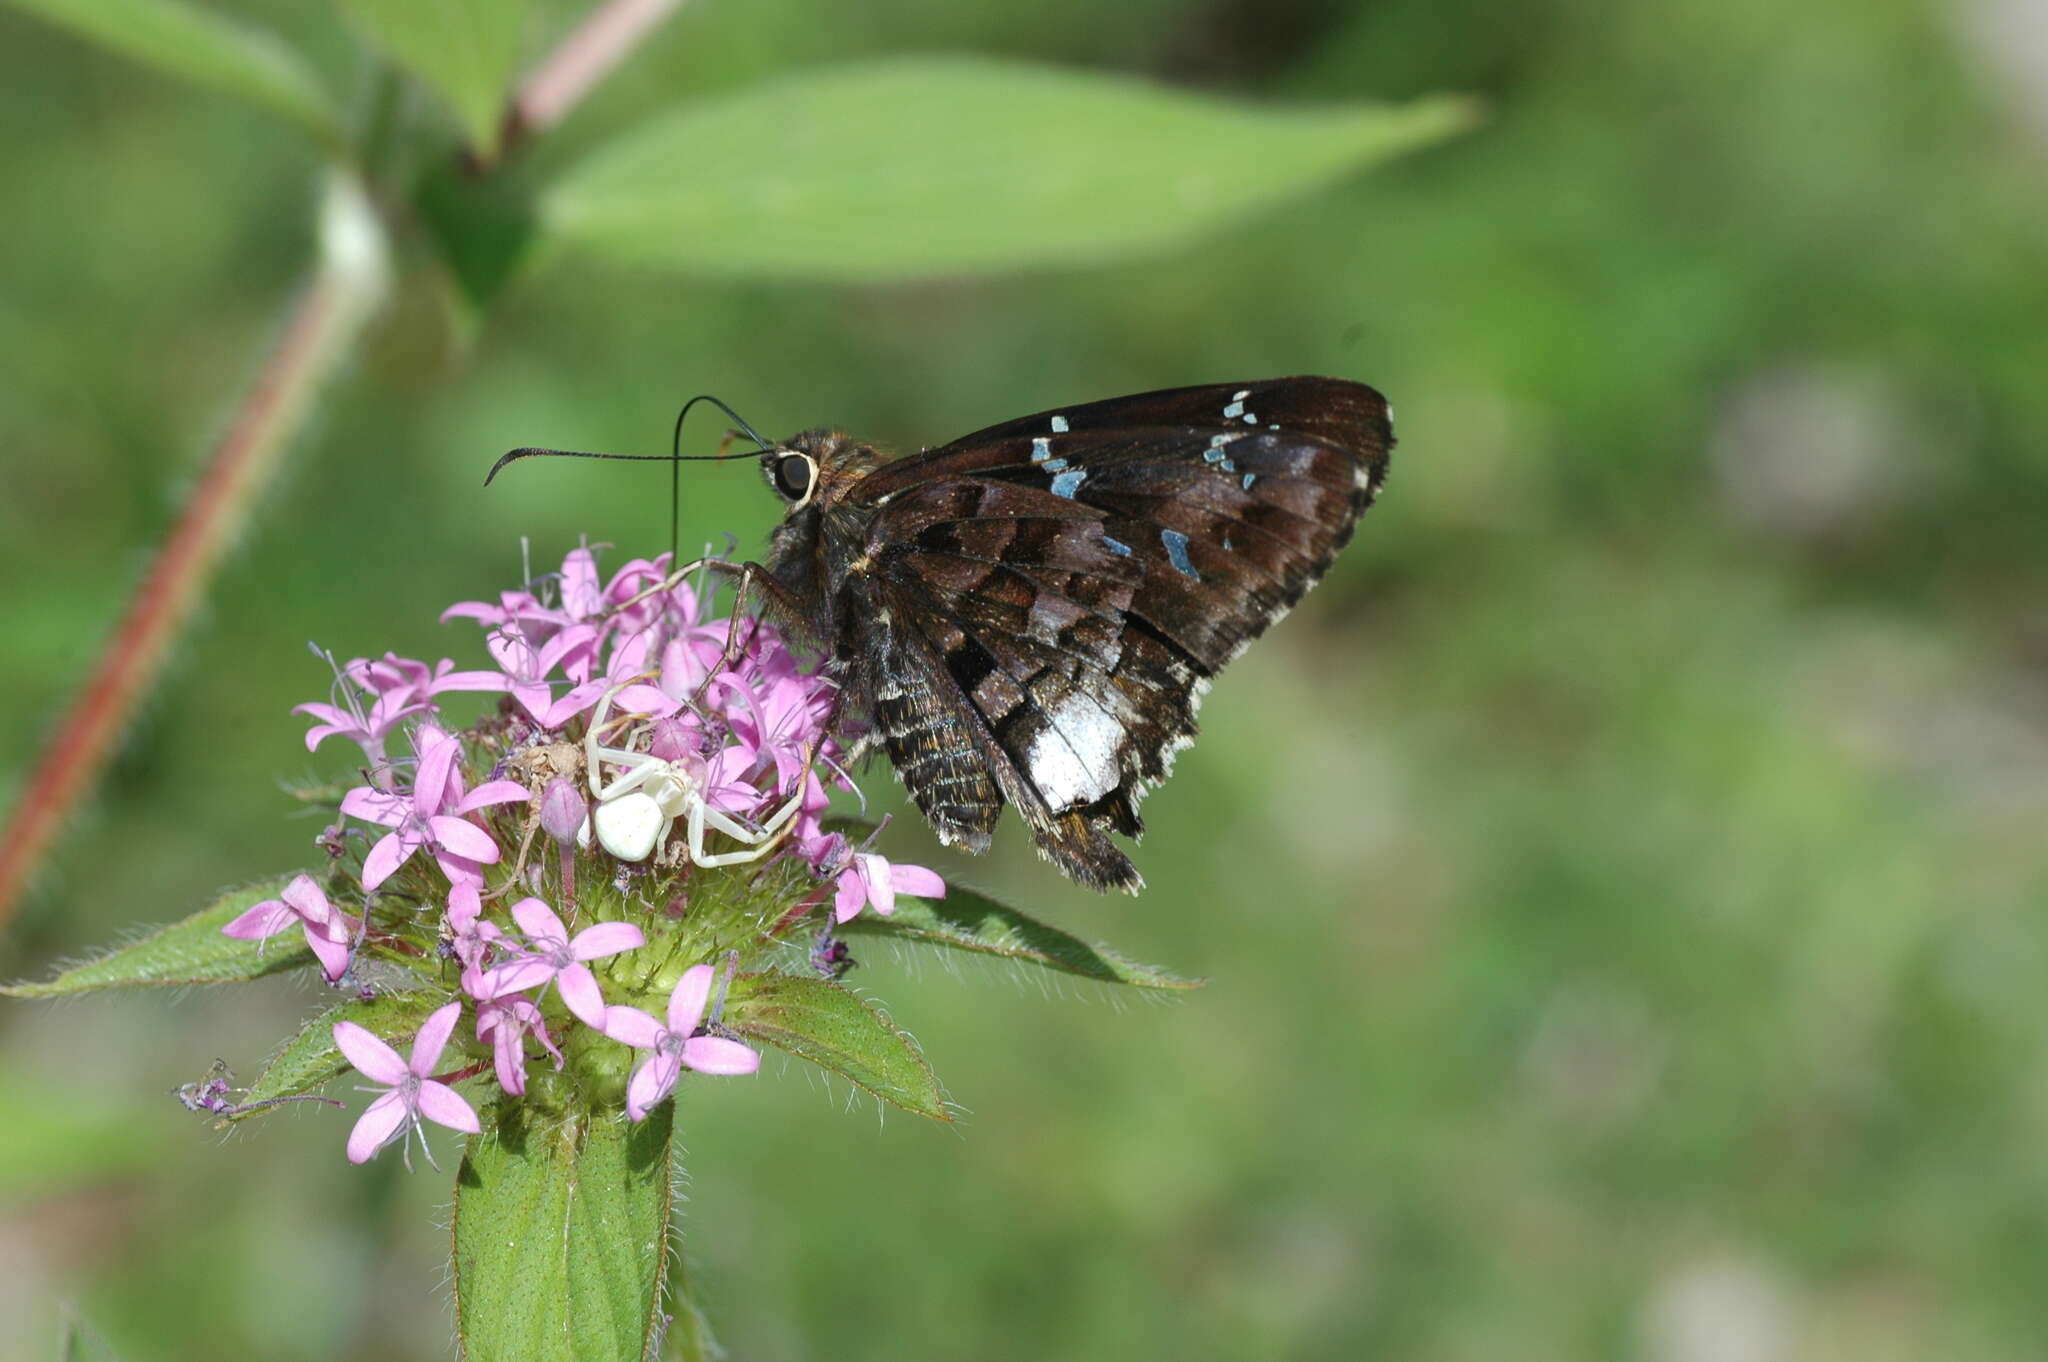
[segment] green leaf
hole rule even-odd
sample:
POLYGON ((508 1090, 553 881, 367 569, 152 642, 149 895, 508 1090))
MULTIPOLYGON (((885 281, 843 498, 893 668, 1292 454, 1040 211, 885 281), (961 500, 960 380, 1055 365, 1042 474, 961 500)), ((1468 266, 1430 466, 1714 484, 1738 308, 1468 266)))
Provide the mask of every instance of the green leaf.
POLYGON ((257 903, 278 897, 285 880, 234 891, 189 917, 83 963, 66 968, 47 981, 0 986, 0 994, 26 998, 56 997, 116 987, 177 986, 250 980, 311 964, 314 959, 301 933, 290 932, 259 943, 222 936, 221 927, 257 903))
POLYGON ((291 119, 332 150, 345 146, 342 122, 332 97, 298 55, 274 35, 221 15, 171 0, 11 0, 14 5, 143 64, 211 90, 241 98, 291 119))
POLYGON ((876 280, 1101 261, 1185 242, 1391 155, 1443 139, 1473 121, 1469 102, 1442 98, 1402 106, 1351 104, 1288 108, 1254 105, 1113 76, 970 58, 930 58, 843 67, 688 105, 619 138, 570 171, 542 200, 543 219, 563 240, 624 260, 714 274, 876 280))
POLYGON ((839 984, 818 978, 770 972, 735 976, 728 995, 725 1022, 735 1033, 770 1044, 833 1071, 867 1092, 907 1110, 944 1122, 952 1119, 938 1081, 913 1040, 893 1024, 883 1010, 839 984))
POLYGON ((453 163, 445 163, 423 179, 415 199, 421 218, 449 269, 472 321, 483 312, 525 263, 537 231, 530 188, 513 168, 478 177, 453 163))
POLYGON ((400 1048, 398 1039, 411 1035, 430 1012, 448 1001, 447 996, 432 990, 412 990, 381 994, 367 1000, 355 998, 336 1004, 305 1023, 270 1059, 260 1077, 235 1101, 246 1109, 226 1119, 237 1122, 279 1110, 279 1106, 253 1105, 308 1094, 345 1072, 350 1067, 333 1042, 332 1027, 339 1021, 354 1021, 400 1048))
POLYGON ((379 47, 447 102, 455 114, 471 149, 487 162, 495 157, 507 102, 522 54, 528 10, 524 0, 346 0, 345 8, 379 47))
POLYGON ((454 1225, 455 1292, 460 1356, 480 1362, 602 1362, 657 1357, 665 1309, 660 1288, 673 1249, 670 1232, 679 1162, 671 1137, 674 1103, 665 1101, 637 1125, 618 1117, 588 1116, 565 1127, 524 1124, 525 1107, 505 1103, 503 1123, 472 1139, 457 1177, 454 1225))
POLYGON ((1102 982, 1157 989, 1184 990, 1200 987, 1203 981, 1178 976, 1158 968, 1131 961, 1104 946, 1092 946, 1064 932, 970 890, 950 885, 944 899, 928 900, 899 895, 894 912, 888 918, 864 913, 835 929, 842 935, 884 937, 918 942, 1023 961, 1102 982))

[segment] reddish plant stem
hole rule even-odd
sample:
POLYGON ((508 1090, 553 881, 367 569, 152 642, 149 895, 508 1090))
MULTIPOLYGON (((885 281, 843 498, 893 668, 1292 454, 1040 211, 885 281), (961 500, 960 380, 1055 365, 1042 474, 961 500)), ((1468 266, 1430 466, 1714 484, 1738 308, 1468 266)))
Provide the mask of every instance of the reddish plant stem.
POLYGON ((779 938, 786 932, 809 915, 810 911, 824 901, 836 888, 835 880, 827 879, 808 895, 790 908, 764 935, 764 939, 771 941, 779 938))
POLYGON ((384 262, 381 231, 353 180, 331 178, 322 216, 323 260, 159 553, 150 565, 87 682, 26 784, 0 840, 0 923, 11 914, 36 864, 68 812, 95 778, 140 696, 154 680, 225 550, 244 522, 255 495, 269 480, 317 383, 343 355, 382 291, 384 262))
MULTIPOLYGON (((69 811, 98 773, 143 690, 154 680, 256 492, 268 482, 305 398, 347 347, 381 289, 384 264, 381 229, 348 190, 338 195, 331 181, 323 234, 326 257, 165 544, 152 563, 88 681, 26 783, 0 839, 0 925, 10 917, 36 865, 69 811), (336 199, 352 199, 337 212, 336 199)), ((608 0, 553 51, 508 100, 504 145, 507 149, 553 127, 675 11, 684 0, 608 0)))
POLYGON ((626 59, 684 2, 680 0, 607 0, 561 42, 521 84, 508 103, 500 147, 507 151, 557 125, 589 92, 626 59))

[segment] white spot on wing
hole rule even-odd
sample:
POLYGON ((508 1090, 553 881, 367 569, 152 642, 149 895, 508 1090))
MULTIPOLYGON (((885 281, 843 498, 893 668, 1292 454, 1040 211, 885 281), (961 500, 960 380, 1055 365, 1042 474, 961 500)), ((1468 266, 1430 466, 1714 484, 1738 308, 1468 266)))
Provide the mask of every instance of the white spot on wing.
POLYGON ((1070 428, 1067 419, 1062 415, 1055 414, 1050 419, 1050 427, 1053 433, 1067 433, 1070 428))
POLYGON ((1120 777, 1117 756, 1125 736, 1122 726, 1088 697, 1079 693, 1066 696, 1048 715, 1048 724, 1033 740, 1027 755, 1030 777, 1049 806, 1056 812, 1100 799, 1117 788, 1120 777))

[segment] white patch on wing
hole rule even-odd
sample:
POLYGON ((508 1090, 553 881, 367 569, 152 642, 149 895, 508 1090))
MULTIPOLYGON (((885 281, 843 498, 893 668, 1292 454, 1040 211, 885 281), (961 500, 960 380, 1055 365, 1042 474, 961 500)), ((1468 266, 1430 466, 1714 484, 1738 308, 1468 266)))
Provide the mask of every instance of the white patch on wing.
POLYGON ((1056 812, 1095 801, 1116 790, 1120 780, 1118 755, 1126 734, 1121 724, 1083 694, 1070 694, 1048 714, 1048 725, 1033 739, 1028 754, 1028 774, 1049 807, 1056 812))

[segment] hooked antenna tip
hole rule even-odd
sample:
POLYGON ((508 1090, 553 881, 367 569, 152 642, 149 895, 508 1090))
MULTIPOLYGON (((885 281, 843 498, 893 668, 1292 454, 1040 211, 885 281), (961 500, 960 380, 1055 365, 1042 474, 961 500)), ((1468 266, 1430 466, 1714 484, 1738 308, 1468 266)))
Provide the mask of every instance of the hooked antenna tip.
POLYGON ((498 473, 508 465, 520 459, 534 455, 543 451, 530 447, 521 447, 509 451, 496 461, 485 477, 484 485, 489 486, 498 473))

